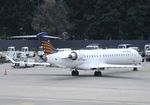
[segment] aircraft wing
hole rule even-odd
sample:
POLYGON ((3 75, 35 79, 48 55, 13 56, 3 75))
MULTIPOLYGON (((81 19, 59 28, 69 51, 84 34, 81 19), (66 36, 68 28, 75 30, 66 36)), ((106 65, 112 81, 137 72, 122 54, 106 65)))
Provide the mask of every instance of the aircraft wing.
POLYGON ((44 66, 42 65, 47 66, 51 66, 51 64, 50 63, 42 62, 44 63, 34 62, 26 62, 22 61, 18 62, 14 61, 13 59, 6 55, 6 56, 13 64, 20 63, 28 64, 35 65, 40 65, 44 66))
POLYGON ((10 57, 6 55, 5 56, 13 63, 18 63, 15 61, 10 57))
POLYGON ((90 67, 93 68, 135 68, 133 67, 139 68, 143 66, 139 65, 122 65, 108 64, 102 64, 100 65, 94 65, 90 67))

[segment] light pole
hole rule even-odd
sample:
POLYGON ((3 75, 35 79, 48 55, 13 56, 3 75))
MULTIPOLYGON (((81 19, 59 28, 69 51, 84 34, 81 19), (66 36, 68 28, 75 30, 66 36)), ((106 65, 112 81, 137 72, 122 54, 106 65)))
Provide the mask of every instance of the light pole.
MULTIPOLYGON (((38 15, 40 15, 40 0, 38 0, 38 15)), ((38 20, 38 31, 40 31, 40 20, 38 20)))

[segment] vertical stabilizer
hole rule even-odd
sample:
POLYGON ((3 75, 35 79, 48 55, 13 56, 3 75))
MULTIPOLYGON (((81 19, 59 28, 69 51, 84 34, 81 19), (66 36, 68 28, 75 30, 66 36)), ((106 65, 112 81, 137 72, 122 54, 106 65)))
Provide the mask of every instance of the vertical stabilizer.
POLYGON ((41 41, 41 46, 43 47, 45 55, 52 54, 54 49, 54 48, 50 41, 48 40, 46 41, 41 41))
POLYGON ((41 41, 41 45, 43 48, 45 55, 52 54, 54 50, 54 48, 52 44, 49 39, 58 39, 58 37, 57 37, 48 36, 48 33, 47 32, 41 32, 37 34, 37 36, 40 40, 41 41))

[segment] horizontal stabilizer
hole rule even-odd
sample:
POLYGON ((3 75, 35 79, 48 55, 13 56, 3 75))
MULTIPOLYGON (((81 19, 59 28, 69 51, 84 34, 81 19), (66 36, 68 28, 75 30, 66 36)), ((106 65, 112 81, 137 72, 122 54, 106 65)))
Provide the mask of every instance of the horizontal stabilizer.
POLYGON ((62 39, 60 37, 50 36, 49 36, 47 32, 41 32, 35 35, 29 35, 17 36, 13 36, 9 38, 16 39, 30 39, 35 38, 44 39, 48 40, 46 39, 62 39))

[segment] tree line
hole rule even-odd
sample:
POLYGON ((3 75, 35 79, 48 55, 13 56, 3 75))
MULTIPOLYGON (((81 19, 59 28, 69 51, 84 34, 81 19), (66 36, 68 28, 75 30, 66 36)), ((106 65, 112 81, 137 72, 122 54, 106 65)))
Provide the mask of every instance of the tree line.
POLYGON ((96 40, 101 39, 106 40, 117 39, 121 40, 132 39, 146 39, 150 31, 150 0, 0 0, 0 37, 3 38, 10 36, 17 35, 25 35, 36 34, 37 32, 46 31, 51 35, 69 38, 70 39, 92 39, 96 40))

